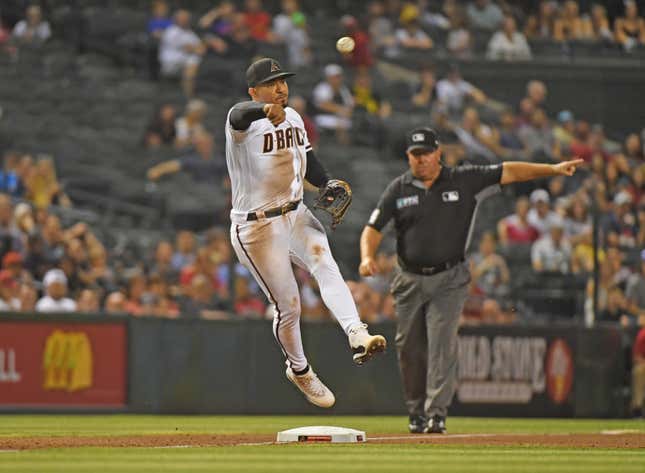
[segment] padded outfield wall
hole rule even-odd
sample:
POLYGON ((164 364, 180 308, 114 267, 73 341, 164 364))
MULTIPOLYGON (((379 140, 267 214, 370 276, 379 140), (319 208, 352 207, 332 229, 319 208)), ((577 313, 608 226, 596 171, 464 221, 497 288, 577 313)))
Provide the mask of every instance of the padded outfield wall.
MULTIPOLYGON (((310 405, 285 378, 283 357, 274 341, 269 321, 250 320, 230 321, 177 320, 106 316, 0 315, 0 411, 114 411, 146 413, 269 414, 313 414, 321 411, 310 405)), ((460 333, 460 383, 451 413, 465 415, 536 417, 621 417, 624 413, 623 383, 625 378, 624 340, 629 338, 616 326, 587 329, 570 325, 543 326, 484 326, 463 328, 460 333)), ((392 347, 384 357, 360 368, 353 364, 346 338, 337 325, 330 323, 303 323, 303 337, 309 360, 324 381, 336 392, 337 404, 329 414, 405 414, 395 352, 392 347)), ((372 331, 383 333, 393 346, 395 324, 372 325, 372 331)))

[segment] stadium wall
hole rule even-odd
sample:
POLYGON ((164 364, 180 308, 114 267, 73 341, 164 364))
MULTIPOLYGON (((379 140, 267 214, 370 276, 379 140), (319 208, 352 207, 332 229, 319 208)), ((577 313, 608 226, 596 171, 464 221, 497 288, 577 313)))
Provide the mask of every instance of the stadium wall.
MULTIPOLYGON (((320 414, 320 410, 308 404, 284 376, 283 358, 273 338, 269 320, 207 321, 196 319, 177 320, 86 315, 20 315, 0 315, 0 412, 78 412, 99 411, 145 413, 250 414, 320 414)), ((623 331, 613 325, 588 329, 571 325, 544 326, 488 326, 464 327, 460 333, 459 387, 451 413, 459 415, 542 417, 622 417, 626 411, 622 392, 625 374, 623 331)), ((405 414, 394 347, 380 360, 361 367, 353 365, 345 336, 335 323, 303 323, 303 339, 311 364, 337 395, 337 403, 330 414, 405 414)), ((395 327, 392 323, 371 326, 393 343, 395 327)))

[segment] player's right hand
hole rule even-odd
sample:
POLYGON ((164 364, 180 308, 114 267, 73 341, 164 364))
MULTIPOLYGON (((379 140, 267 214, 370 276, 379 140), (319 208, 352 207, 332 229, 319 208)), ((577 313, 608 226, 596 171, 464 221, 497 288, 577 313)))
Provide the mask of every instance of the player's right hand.
POLYGON ((359 268, 359 273, 362 277, 373 276, 378 273, 379 273, 379 269, 378 265, 375 260, 371 257, 366 257, 362 259, 359 268))
POLYGON ((285 120, 286 116, 285 110, 282 105, 276 104, 267 104, 263 107, 264 113, 265 111, 266 116, 273 125, 277 126, 285 120))

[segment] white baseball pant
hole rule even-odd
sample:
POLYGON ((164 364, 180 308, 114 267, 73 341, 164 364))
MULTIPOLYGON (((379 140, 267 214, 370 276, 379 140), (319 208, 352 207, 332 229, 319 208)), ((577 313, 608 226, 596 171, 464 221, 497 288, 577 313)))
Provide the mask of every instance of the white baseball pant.
POLYGON ((243 217, 238 218, 232 217, 231 234, 232 245, 241 263, 249 269, 273 306, 274 310, 273 330, 275 337, 291 368, 298 373, 308 366, 302 343, 299 323, 301 311, 299 291, 292 267, 292 263, 307 269, 317 281, 323 300, 346 334, 356 325, 361 323, 356 306, 349 290, 331 253, 326 234, 322 225, 302 202, 297 209, 281 216, 246 222, 243 217))

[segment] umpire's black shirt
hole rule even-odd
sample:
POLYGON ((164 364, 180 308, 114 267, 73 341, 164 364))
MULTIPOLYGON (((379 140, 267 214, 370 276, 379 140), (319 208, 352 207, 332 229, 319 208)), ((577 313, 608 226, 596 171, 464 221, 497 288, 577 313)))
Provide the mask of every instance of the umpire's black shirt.
POLYGON ((486 197, 499 191, 502 172, 502 164, 485 166, 464 165, 452 168, 442 166, 440 174, 430 187, 426 189, 422 182, 414 177, 410 171, 394 179, 385 190, 367 225, 379 231, 393 218, 396 232, 398 258, 404 266, 431 267, 463 258, 471 234, 478 203, 486 197))

